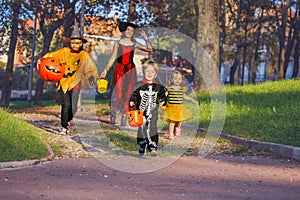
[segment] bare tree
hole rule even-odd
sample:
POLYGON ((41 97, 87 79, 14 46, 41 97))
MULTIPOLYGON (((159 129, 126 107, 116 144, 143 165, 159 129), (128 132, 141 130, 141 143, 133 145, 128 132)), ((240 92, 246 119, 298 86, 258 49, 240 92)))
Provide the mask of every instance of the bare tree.
POLYGON ((18 26, 21 3, 18 1, 13 1, 11 7, 13 13, 12 15, 11 32, 10 43, 8 53, 8 60, 4 77, 2 86, 1 107, 8 107, 10 102, 11 88, 12 88, 13 74, 14 58, 18 35, 18 26))
POLYGON ((300 41, 300 0, 297 0, 296 11, 297 14, 295 22, 295 29, 294 33, 295 39, 295 43, 293 59, 294 61, 292 77, 295 78, 296 78, 299 71, 299 59, 300 41))

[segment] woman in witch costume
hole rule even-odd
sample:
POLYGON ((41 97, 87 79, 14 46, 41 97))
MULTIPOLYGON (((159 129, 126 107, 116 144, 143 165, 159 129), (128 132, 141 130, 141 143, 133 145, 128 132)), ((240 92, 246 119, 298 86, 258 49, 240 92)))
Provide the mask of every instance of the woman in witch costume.
POLYGON ((115 69, 113 73, 113 81, 112 79, 113 90, 110 104, 111 108, 111 113, 110 118, 112 123, 115 123, 116 119, 116 114, 119 110, 122 115, 121 122, 121 126, 126 126, 126 114, 129 110, 128 103, 130 96, 133 90, 134 86, 137 81, 137 74, 133 60, 134 52, 136 48, 138 48, 144 51, 151 52, 152 50, 151 44, 149 43, 148 38, 145 32, 141 30, 139 32, 146 42, 146 45, 143 45, 135 40, 134 33, 137 27, 135 24, 128 22, 121 22, 119 25, 119 30, 123 33, 119 41, 115 43, 111 57, 109 60, 107 65, 99 77, 106 78, 107 73, 116 61, 116 65, 115 69))
POLYGON ((61 124, 62 128, 59 134, 66 135, 70 130, 71 126, 70 122, 77 110, 77 105, 78 101, 79 93, 82 87, 86 85, 90 87, 90 88, 94 87, 94 82, 98 77, 98 70, 96 65, 92 59, 87 52, 83 50, 83 43, 88 42, 82 37, 81 37, 79 32, 78 27, 75 20, 75 25, 72 33, 70 39, 70 47, 64 47, 56 51, 47 53, 43 56, 44 58, 51 57, 59 59, 63 63, 65 67, 65 72, 63 77, 60 81, 56 83, 57 89, 61 99, 61 124))

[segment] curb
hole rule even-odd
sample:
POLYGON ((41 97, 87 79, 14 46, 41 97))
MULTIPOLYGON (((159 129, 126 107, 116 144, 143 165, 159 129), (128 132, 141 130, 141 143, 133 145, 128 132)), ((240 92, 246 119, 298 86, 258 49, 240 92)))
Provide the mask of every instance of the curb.
POLYGON ((19 161, 4 162, 0 162, 0 171, 1 169, 12 168, 17 168, 29 166, 39 164, 43 162, 49 161, 54 159, 52 158, 55 156, 52 149, 49 144, 48 144, 41 138, 40 138, 46 145, 47 151, 48 149, 49 154, 46 158, 38 159, 29 160, 19 161))
POLYGON ((220 136, 233 142, 236 143, 244 145, 247 149, 250 149, 256 151, 261 151, 268 152, 277 156, 292 159, 299 161, 300 161, 300 148, 287 145, 279 144, 278 143, 264 142, 254 140, 250 140, 228 134, 222 133, 221 134, 220 136))

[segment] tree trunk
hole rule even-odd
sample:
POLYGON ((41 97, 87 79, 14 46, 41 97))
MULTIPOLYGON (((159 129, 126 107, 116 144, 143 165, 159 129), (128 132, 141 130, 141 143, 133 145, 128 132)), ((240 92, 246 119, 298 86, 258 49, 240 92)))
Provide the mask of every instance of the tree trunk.
POLYGON ((252 77, 253 73, 252 75, 253 65, 253 61, 252 57, 253 59, 253 52, 254 54, 253 49, 251 46, 249 50, 248 61, 249 59, 248 64, 248 82, 246 83, 250 84, 253 83, 252 81, 252 77))
POLYGON ((244 81, 245 70, 246 64, 247 51, 247 47, 246 44, 243 48, 243 59, 242 66, 241 81, 241 85, 242 85, 246 84, 244 83, 245 79, 244 81))
POLYGON ((235 55, 235 59, 233 64, 230 68, 230 83, 232 86, 235 82, 235 75, 236 71, 238 68, 240 64, 240 53, 241 49, 242 48, 238 47, 236 52, 235 55))
POLYGON ((286 34, 288 15, 288 10, 290 7, 290 0, 284 1, 282 0, 282 2, 281 17, 278 16, 278 12, 277 15, 277 20, 278 20, 277 24, 279 28, 279 52, 278 69, 277 78, 280 80, 284 79, 284 68, 286 49, 285 43, 286 39, 286 34), (279 23, 279 19, 281 18, 281 20, 279 23))
POLYGON ((293 65, 292 79, 293 78, 297 78, 297 76, 299 72, 299 59, 300 41, 300 32, 299 27, 300 29, 299 21, 300 23, 300 0, 297 0, 296 12, 297 14, 295 22, 294 34, 295 38, 295 43, 293 59, 294 60, 293 65))
POLYGON ((297 30, 296 32, 295 30, 295 38, 296 36, 295 41, 296 43, 294 49, 294 62, 293 67, 292 78, 296 78, 298 74, 299 70, 299 53, 300 49, 299 46, 300 48, 299 33, 300 33, 298 29, 297 30))
POLYGON ((253 67, 251 72, 248 73, 252 73, 251 81, 254 85, 256 77, 256 73, 258 65, 259 51, 258 53, 261 44, 260 42, 262 26, 263 25, 262 23, 262 19, 264 12, 264 10, 262 10, 262 12, 260 16, 259 17, 259 23, 257 31, 257 35, 255 43, 255 50, 254 54, 253 67))
POLYGON ((290 23, 289 33, 287 38, 287 42, 285 54, 283 70, 284 70, 283 73, 283 78, 285 78, 288 66, 289 66, 290 61, 290 57, 292 53, 293 47, 294 49, 295 39, 296 35, 294 34, 298 31, 295 30, 296 25, 291 22, 290 21, 291 25, 290 23))
POLYGON ((15 1, 12 5, 13 14, 11 27, 12 31, 11 35, 9 48, 8 53, 8 60, 2 86, 1 106, 2 107, 8 107, 10 102, 11 90, 13 82, 13 72, 14 60, 15 52, 17 41, 18 33, 18 29, 19 15, 21 4, 19 1, 15 1))
POLYGON ((294 33, 295 37, 295 43, 293 59, 294 61, 293 67, 292 78, 297 78, 297 76, 299 72, 299 59, 300 41, 300 29, 299 31, 300 25, 299 26, 300 18, 300 0, 297 0, 297 5, 296 10, 297 16, 295 24, 295 29, 294 33))
POLYGON ((219 88, 221 84, 219 72, 220 54, 219 55, 220 50, 219 47, 220 47, 219 12, 220 12, 219 8, 220 6, 219 1, 203 0, 194 0, 196 10, 197 22, 197 31, 196 40, 200 46, 196 50, 196 57, 195 68, 200 73, 195 73, 195 90, 208 89, 215 89, 219 88))

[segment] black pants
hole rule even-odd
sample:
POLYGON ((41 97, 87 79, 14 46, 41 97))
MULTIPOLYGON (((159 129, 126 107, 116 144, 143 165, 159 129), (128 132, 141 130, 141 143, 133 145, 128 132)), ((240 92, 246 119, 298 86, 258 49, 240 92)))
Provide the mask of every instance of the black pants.
MULTIPOLYGON (((159 138, 157 131, 158 112, 158 109, 156 108, 151 112, 152 114, 152 116, 150 120, 150 123, 147 122, 146 124, 138 128, 137 137, 137 143, 140 145, 147 144, 148 146, 148 151, 150 148, 154 148, 157 149, 159 138), (149 134, 148 136, 147 131, 148 127, 150 131, 149 134), (152 140, 152 144, 151 142, 152 140)), ((146 116, 145 116, 146 118, 148 117, 146 116)))
POLYGON ((79 92, 73 92, 73 89, 65 93, 60 89, 58 92, 60 96, 61 100, 61 125, 63 128, 67 128, 68 124, 73 118, 77 110, 77 106, 79 97, 79 92))

